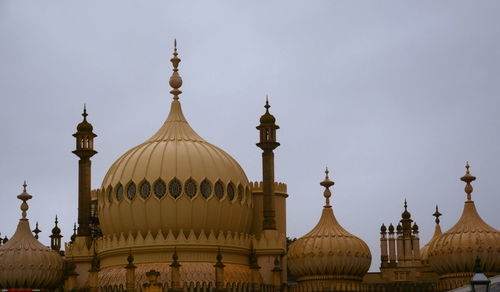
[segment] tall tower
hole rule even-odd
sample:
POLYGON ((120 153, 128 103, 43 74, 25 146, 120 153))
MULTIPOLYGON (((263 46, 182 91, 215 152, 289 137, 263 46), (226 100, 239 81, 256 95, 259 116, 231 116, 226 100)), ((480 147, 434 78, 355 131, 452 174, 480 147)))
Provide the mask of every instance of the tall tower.
POLYGON ((265 106, 266 110, 265 114, 260 117, 260 125, 256 127, 260 133, 260 142, 256 144, 256 145, 263 150, 262 157, 263 169, 263 230, 276 230, 274 199, 274 154, 273 150, 280 145, 276 140, 276 131, 280 127, 275 124, 276 120, 274 116, 269 113, 270 105, 266 96, 266 104, 265 106))
POLYGON ((97 153, 94 149, 94 138, 98 136, 93 133, 93 127, 86 119, 87 115, 86 108, 84 105, 84 110, 82 114, 83 120, 77 127, 77 132, 73 135, 76 139, 76 149, 72 152, 80 158, 79 163, 78 186, 79 184, 78 195, 78 223, 77 236, 83 236, 87 237, 91 235, 90 228, 90 218, 91 216, 90 211, 91 189, 91 162, 90 158, 97 153))

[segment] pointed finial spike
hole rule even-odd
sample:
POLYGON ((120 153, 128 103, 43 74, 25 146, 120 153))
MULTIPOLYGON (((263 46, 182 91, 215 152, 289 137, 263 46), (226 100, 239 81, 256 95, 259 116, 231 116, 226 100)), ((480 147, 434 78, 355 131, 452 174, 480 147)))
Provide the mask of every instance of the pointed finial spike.
POLYGON ((266 102, 264 107, 266 108, 266 113, 269 113, 269 108, 271 107, 269 103, 268 95, 266 93, 266 102))
POLYGON ((325 172, 327 180, 329 178, 328 174, 329 176, 329 171, 327 166, 325 170, 325 172))
POLYGON ((86 103, 84 103, 84 107, 82 115, 84 118, 85 121, 87 116, 88 116, 86 107, 86 103))
POLYGON ((407 209, 407 201, 405 197, 404 204, 405 212, 407 209))
POLYGON ((26 179, 23 184, 23 192, 24 192, 28 191, 26 189, 27 186, 26 179))
POLYGON ((55 219, 55 224, 57 227, 58 221, 58 217, 56 214, 55 219))

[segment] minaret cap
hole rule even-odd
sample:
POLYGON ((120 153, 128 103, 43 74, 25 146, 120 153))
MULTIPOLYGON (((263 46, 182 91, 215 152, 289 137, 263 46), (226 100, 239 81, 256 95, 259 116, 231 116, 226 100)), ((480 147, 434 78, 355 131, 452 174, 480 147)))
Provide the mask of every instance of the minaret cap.
POLYGON ((84 104, 84 107, 82 115, 83 117, 83 121, 77 125, 77 131, 80 132, 91 132, 93 131, 93 127, 86 119, 87 115, 88 116, 86 108, 86 104, 84 104))
POLYGON ((467 201, 471 201, 471 194, 473 190, 471 183, 472 182, 476 180, 476 177, 471 175, 469 171, 470 166, 468 162, 467 160, 465 167, 466 169, 466 174, 460 179, 466 183, 466 185, 464 189, 467 195, 467 201))
POLYGON ((323 194, 326 200, 326 205, 323 207, 328 208, 332 207, 331 206, 330 203, 331 191, 328 189, 335 184, 334 182, 330 180, 328 175, 329 173, 328 167, 326 167, 325 172, 325 179, 321 182, 320 183, 321 186, 325 187, 324 194, 323 194))
POLYGON ((175 100, 179 100, 179 96, 178 95, 182 93, 182 91, 178 89, 181 87, 183 82, 181 77, 178 72, 178 66, 181 61, 182 60, 176 56, 178 56, 177 49, 177 43, 175 38, 174 40, 174 49, 173 56, 170 60, 173 66, 173 72, 169 80, 169 85, 173 88, 170 92, 173 96, 174 101, 175 100))
POLYGON ((263 124, 269 125, 270 124, 274 125, 276 121, 276 119, 273 115, 269 113, 270 103, 269 105, 268 95, 266 95, 266 103, 264 107, 266 108, 266 112, 262 115, 260 119, 260 123, 263 124))

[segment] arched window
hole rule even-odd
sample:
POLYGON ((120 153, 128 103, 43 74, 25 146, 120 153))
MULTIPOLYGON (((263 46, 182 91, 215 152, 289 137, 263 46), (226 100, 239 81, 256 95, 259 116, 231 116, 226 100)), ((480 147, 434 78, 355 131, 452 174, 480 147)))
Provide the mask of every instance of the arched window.
POLYGON ((202 196, 206 199, 208 199, 211 195, 212 191, 212 187, 210 182, 206 179, 204 179, 200 185, 200 189, 202 196))
POLYGON ((185 190, 185 192, 189 198, 192 198, 196 195, 197 191, 197 186, 195 181, 191 178, 187 180, 184 186, 185 190))
POLYGON ((224 194, 224 186, 221 181, 217 181, 214 187, 215 195, 219 200, 223 198, 224 194))
POLYGON ((134 182, 130 182, 127 188, 127 196, 129 200, 133 200, 135 198, 136 194, 136 186, 134 182))
POLYGON ((230 182, 227 187, 227 194, 230 201, 232 201, 234 199, 235 193, 235 189, 233 183, 230 182))
POLYGON ((174 198, 178 198, 181 194, 182 190, 181 182, 176 178, 175 178, 171 180, 169 184, 169 191, 170 195, 174 198))
POLYGON ((113 196, 112 187, 109 187, 107 192, 108 194, 108 201, 111 203, 113 199, 113 196))
POLYGON ((121 202, 123 199, 123 187, 120 183, 117 187, 116 193, 116 197, 119 202, 121 202))
POLYGON ((160 179, 156 181, 154 185, 154 192, 157 198, 161 199, 161 198, 165 196, 166 192, 166 186, 165 182, 161 179, 160 179))
POLYGON ((144 180, 140 186, 140 195, 143 199, 147 199, 149 197, 151 190, 151 186, 149 182, 144 180))

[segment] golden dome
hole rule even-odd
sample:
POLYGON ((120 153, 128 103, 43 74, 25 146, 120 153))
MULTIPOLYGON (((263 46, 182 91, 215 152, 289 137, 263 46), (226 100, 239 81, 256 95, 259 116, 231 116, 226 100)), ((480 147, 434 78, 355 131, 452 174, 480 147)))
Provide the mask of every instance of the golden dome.
POLYGON ((438 206, 436 206, 436 210, 434 214, 432 215, 436 217, 435 222, 436 224, 434 233, 431 239, 425 246, 421 248, 420 253, 420 257, 422 261, 425 265, 429 263, 428 259, 428 255, 429 247, 442 233, 440 225, 439 226, 440 221, 439 217, 443 214, 439 213, 438 206))
POLYGON ((323 209, 321 217, 317 225, 308 233, 304 236, 300 238, 291 245, 288 252, 288 265, 292 274, 296 277, 299 282, 310 280, 344 279, 359 280, 365 275, 369 268, 371 263, 371 254, 369 249, 365 242, 359 238, 351 234, 340 225, 336 219, 329 201, 331 194, 329 188, 335 183, 329 180, 327 168, 325 180, 320 184, 325 187, 324 195, 326 199, 326 204, 323 209))
POLYGON ((182 83, 177 67, 180 61, 175 50, 172 60, 174 71, 169 83, 174 89, 170 92, 174 95, 169 114, 164 124, 151 138, 122 155, 109 169, 103 181, 99 205, 100 224, 104 235, 141 231, 145 235, 149 230, 154 234, 160 230, 165 234, 169 231, 177 232, 181 230, 188 232, 192 230, 209 232, 228 231, 248 233, 251 225, 251 205, 250 186, 246 175, 241 167, 229 154, 201 138, 190 126, 183 114, 178 97, 182 83))
POLYGON ((439 274, 441 278, 454 277, 464 277, 468 278, 472 275, 476 257, 480 258, 486 274, 498 274, 500 271, 500 232, 484 222, 478 213, 474 203, 471 199, 471 194, 473 190, 471 182, 475 180, 474 176, 470 175, 468 163, 466 166, 467 170, 465 176, 460 179, 466 183, 465 189, 467 197, 461 217, 453 227, 434 240, 430 246, 428 252, 428 257, 433 270, 439 274))
POLYGON ((26 192, 26 184, 24 184, 24 191, 17 197, 23 201, 21 208, 23 212, 15 233, 7 243, 0 247, 0 286, 5 289, 44 289, 53 288, 59 284, 62 279, 64 265, 62 257, 56 252, 46 247, 35 238, 31 232, 28 219, 26 217, 26 212, 28 208, 26 201, 33 197, 26 192))

